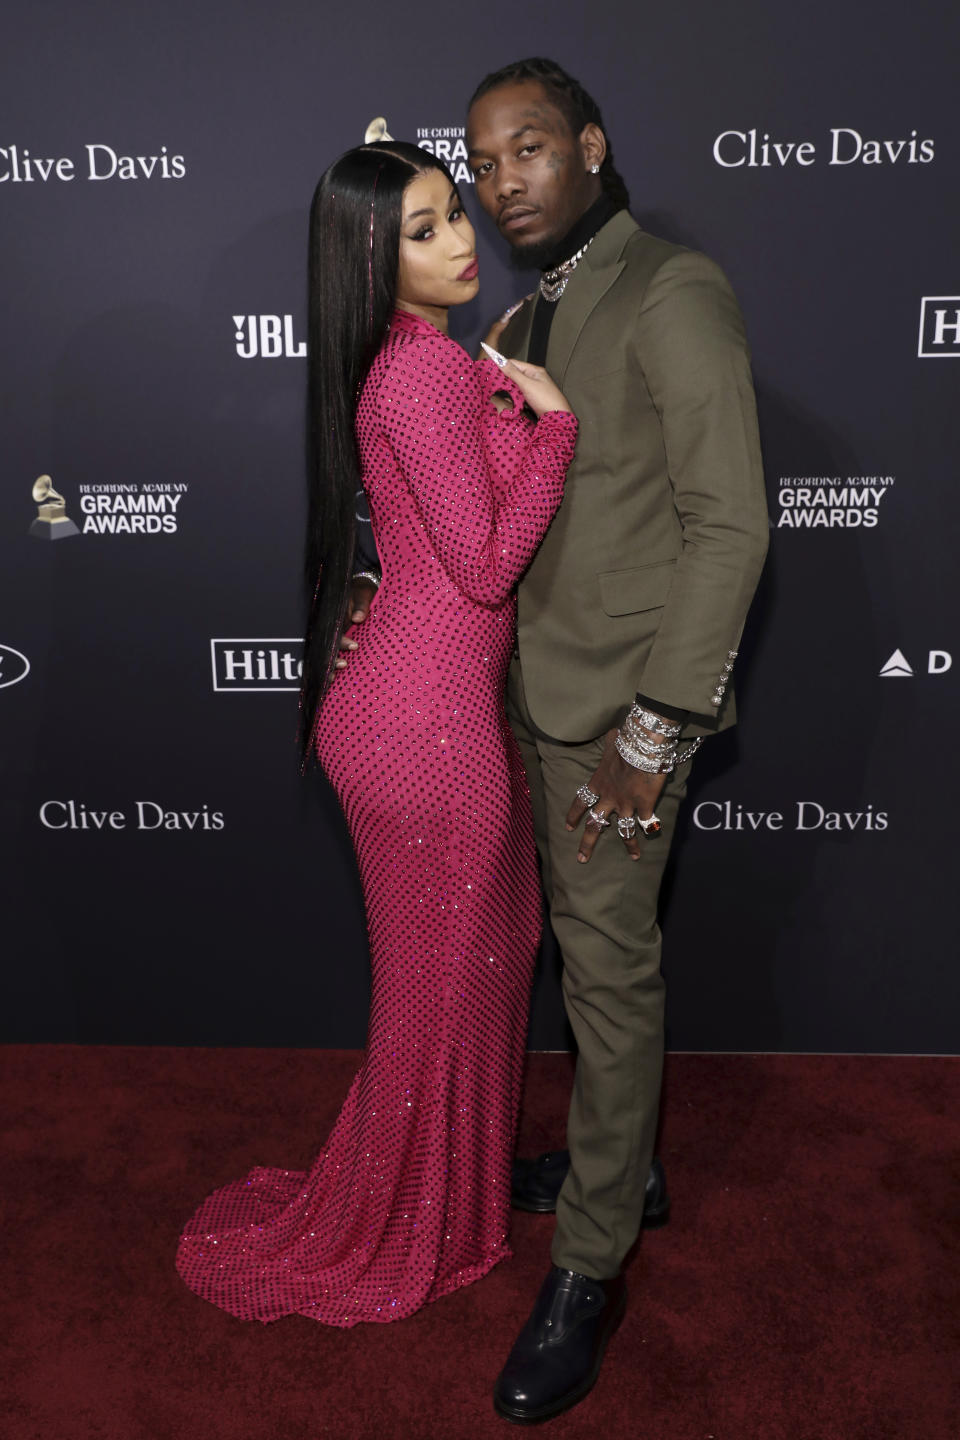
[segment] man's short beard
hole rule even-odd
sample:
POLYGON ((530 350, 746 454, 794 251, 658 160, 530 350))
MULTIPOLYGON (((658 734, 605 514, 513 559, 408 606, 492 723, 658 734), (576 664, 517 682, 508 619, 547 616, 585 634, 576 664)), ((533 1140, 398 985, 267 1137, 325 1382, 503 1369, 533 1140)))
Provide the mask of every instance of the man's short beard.
POLYGON ((519 270, 544 269, 555 252, 560 237, 550 237, 538 241, 510 246, 510 259, 511 267, 519 270))

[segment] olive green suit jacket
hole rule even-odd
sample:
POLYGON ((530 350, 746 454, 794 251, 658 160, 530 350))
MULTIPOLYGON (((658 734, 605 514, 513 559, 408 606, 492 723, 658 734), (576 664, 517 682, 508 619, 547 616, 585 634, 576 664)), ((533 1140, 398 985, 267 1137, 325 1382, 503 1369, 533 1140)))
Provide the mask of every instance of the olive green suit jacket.
MULTIPOLYGON (((730 670, 766 552, 768 523, 748 348, 738 304, 721 270, 705 256, 650 236, 624 210, 603 225, 567 284, 551 326, 546 365, 578 416, 580 430, 561 506, 520 585, 518 595, 518 645, 527 704, 536 727, 555 740, 581 742, 618 723, 637 691, 691 713, 684 735, 722 730, 735 719, 730 670)), ((501 347, 508 356, 525 358, 537 301, 528 300, 503 332, 501 347)))

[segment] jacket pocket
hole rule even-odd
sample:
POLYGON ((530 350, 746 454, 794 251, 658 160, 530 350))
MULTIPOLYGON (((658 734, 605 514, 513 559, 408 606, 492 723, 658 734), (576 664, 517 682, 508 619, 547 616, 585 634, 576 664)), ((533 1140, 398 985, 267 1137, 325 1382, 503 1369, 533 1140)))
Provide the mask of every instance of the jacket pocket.
POLYGON ((664 606, 669 593, 675 572, 676 560, 672 559, 654 564, 598 574, 602 609, 609 617, 635 613, 664 606))

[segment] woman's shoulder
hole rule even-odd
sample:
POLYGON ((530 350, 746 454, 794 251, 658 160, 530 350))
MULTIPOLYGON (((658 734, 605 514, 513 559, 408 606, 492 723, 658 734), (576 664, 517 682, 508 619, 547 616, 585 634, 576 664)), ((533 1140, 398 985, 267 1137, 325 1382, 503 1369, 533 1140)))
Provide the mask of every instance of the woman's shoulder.
POLYGON ((410 356, 420 355, 429 362, 445 364, 461 364, 470 363, 470 357, 460 344, 430 322, 408 311, 396 310, 390 322, 382 353, 388 351, 393 356, 405 353, 410 356))
POLYGON ((380 391, 384 386, 389 390, 397 383, 409 384, 411 378, 416 377, 433 384, 455 381, 473 388, 476 384, 474 363, 464 348, 456 341, 424 320, 412 325, 405 320, 392 324, 387 336, 371 367, 371 376, 380 391))

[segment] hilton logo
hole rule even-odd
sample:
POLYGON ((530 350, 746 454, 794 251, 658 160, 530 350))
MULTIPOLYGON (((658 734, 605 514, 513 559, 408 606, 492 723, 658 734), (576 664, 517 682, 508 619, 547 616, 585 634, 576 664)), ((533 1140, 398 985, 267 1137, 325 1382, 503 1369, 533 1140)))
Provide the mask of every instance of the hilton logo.
POLYGON ((213 691, 221 693, 299 692, 302 667, 302 639, 210 639, 213 691))
POLYGON ((960 358, 960 296, 933 296, 922 298, 919 334, 918 358, 960 358))
POLYGON ((240 315, 232 315, 235 332, 236 353, 243 358, 304 358, 307 352, 306 343, 295 341, 292 315, 240 315))

